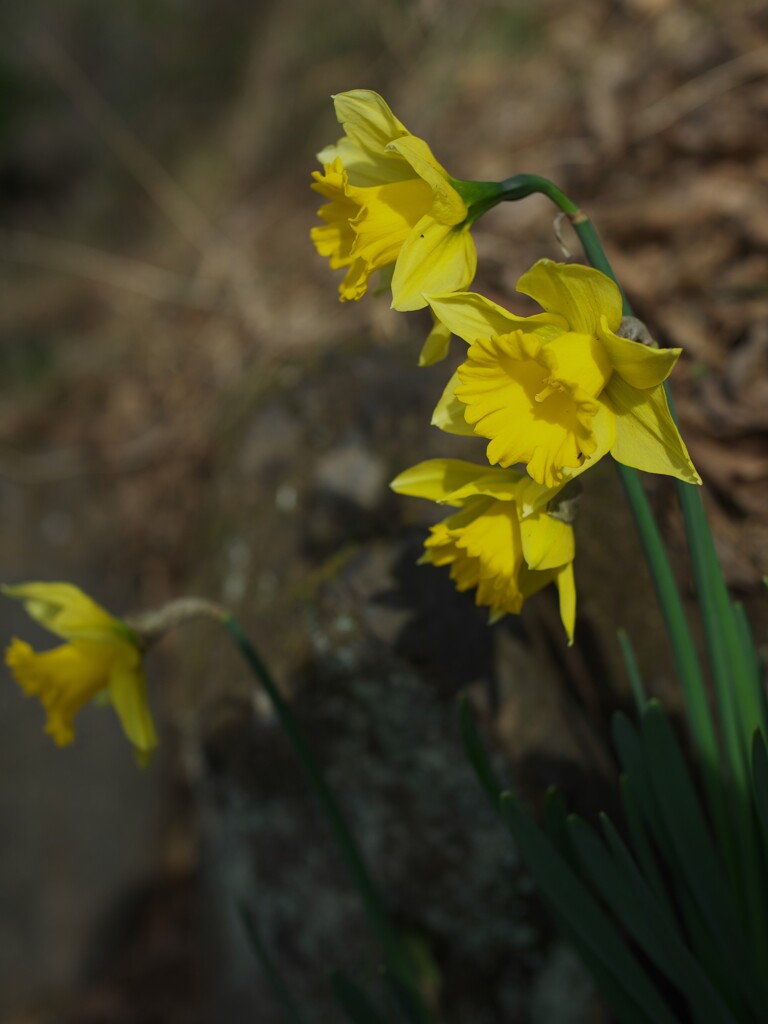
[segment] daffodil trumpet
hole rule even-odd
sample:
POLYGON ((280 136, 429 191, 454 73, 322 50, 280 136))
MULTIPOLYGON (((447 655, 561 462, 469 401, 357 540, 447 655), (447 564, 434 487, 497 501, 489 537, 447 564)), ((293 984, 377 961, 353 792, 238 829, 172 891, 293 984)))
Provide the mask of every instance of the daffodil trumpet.
POLYGON ((544 487, 557 487, 584 471, 610 452, 619 463, 649 472, 670 475, 689 483, 701 483, 669 409, 663 384, 680 356, 681 349, 660 349, 617 335, 622 319, 622 299, 615 281, 591 267, 541 260, 518 281, 517 289, 537 301, 544 311, 529 317, 519 317, 480 295, 460 292, 426 297, 435 316, 449 331, 469 343, 467 358, 449 383, 433 415, 433 423, 450 432, 479 435, 488 439, 487 456, 490 463, 501 467, 524 464, 531 477, 544 487))
POLYGON ((323 223, 310 231, 317 251, 329 260, 330 267, 347 271, 339 289, 340 301, 357 300, 366 293, 372 273, 393 266, 391 282, 393 308, 404 311, 426 307, 425 294, 465 289, 475 276, 477 257, 469 227, 490 201, 500 202, 503 190, 499 183, 471 182, 453 178, 436 159, 427 143, 413 134, 398 120, 381 96, 369 90, 353 90, 333 96, 336 115, 346 134, 335 144, 324 148, 317 156, 324 170, 314 172, 312 188, 329 201, 317 212, 323 223))
POLYGON ((519 614, 526 599, 552 582, 557 586, 561 619, 569 641, 573 642, 576 602, 573 562, 576 551, 571 523, 549 512, 557 500, 557 492, 539 485, 524 474, 508 469, 497 469, 454 459, 436 459, 420 463, 401 473, 390 485, 397 493, 429 499, 459 509, 431 528, 421 562, 447 567, 459 591, 474 589, 476 604, 489 607, 491 623, 508 614, 519 614))

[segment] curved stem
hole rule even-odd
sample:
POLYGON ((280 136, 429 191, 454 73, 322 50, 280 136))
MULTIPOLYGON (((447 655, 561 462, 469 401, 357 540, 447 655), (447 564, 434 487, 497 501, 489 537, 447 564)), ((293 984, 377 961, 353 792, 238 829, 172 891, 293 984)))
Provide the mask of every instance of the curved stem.
MULTIPOLYGON (((507 179, 501 183, 503 192, 497 201, 513 201, 537 193, 547 196, 570 221, 584 248, 591 265, 616 281, 616 279, 593 224, 586 214, 550 180, 538 175, 520 174, 507 179)), ((627 316, 633 313, 622 290, 623 313, 627 316)))
MULTIPOLYGON (((620 476, 628 498, 651 572, 672 647, 676 665, 682 683, 695 740, 706 763, 716 764, 718 756, 717 741, 709 710, 703 678, 690 628, 686 618, 679 592, 658 527, 636 471, 617 463, 620 476)), ((632 309, 615 275, 594 227, 586 214, 552 182, 538 175, 519 174, 502 182, 504 200, 514 200, 536 193, 544 194, 568 217, 581 241, 590 264, 610 277, 621 290, 624 315, 632 315, 632 309)))
POLYGON ((248 665, 265 690, 282 726, 296 753, 315 797, 330 827, 347 868, 361 895, 369 919, 390 968, 416 995, 414 983, 417 975, 413 965, 390 920, 378 891, 368 871, 355 839, 291 708, 280 692, 264 662, 236 619, 230 613, 220 620, 238 647, 248 665))
MULTIPOLYGON (((658 526, 636 470, 617 463, 619 474, 628 499, 650 569, 682 687, 693 741, 698 753, 716 827, 732 867, 734 863, 728 812, 719 765, 719 746, 707 697, 704 679, 692 634, 683 606, 679 591, 658 526)), ((537 175, 518 174, 502 182, 501 200, 513 201, 536 193, 544 194, 567 216, 580 240, 591 265, 611 278, 620 290, 624 316, 632 316, 632 309, 607 257, 598 235, 589 217, 550 180, 537 175)), ((678 494, 684 510, 697 521, 696 536, 689 535, 694 564, 697 560, 696 540, 704 532, 711 540, 700 496, 692 485, 678 482, 678 494)), ((719 704, 728 701, 728 697, 717 688, 719 704)))

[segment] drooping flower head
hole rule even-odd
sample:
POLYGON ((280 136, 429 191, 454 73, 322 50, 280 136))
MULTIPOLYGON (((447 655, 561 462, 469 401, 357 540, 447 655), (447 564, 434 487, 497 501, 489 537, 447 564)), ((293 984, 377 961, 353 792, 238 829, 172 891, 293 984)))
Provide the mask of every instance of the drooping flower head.
POLYGON ((2 587, 3 592, 22 601, 30 617, 67 642, 47 651, 37 654, 27 642, 14 638, 5 653, 5 660, 25 694, 39 698, 48 715, 46 731, 60 747, 70 744, 74 738, 74 719, 79 710, 92 699, 102 695, 113 705, 126 735, 133 745, 140 760, 146 762, 157 744, 157 736, 147 703, 141 651, 136 638, 125 624, 111 615, 78 588, 68 583, 31 583, 2 587))
POLYGON ((432 421, 448 431, 476 434, 488 438, 487 457, 491 463, 506 467, 522 462, 534 480, 547 487, 559 486, 610 452, 617 461, 644 471, 671 475, 690 483, 701 482, 668 408, 663 384, 679 357, 681 349, 659 349, 616 335, 623 317, 619 288, 605 275, 589 267, 541 260, 518 281, 517 289, 535 299, 546 311, 533 317, 518 317, 477 294, 457 293, 427 298, 433 311, 446 328, 470 344, 466 360, 447 387, 432 421))
POLYGON ((394 265, 392 280, 392 307, 399 310, 419 309, 427 305, 422 293, 443 293, 468 287, 476 270, 476 250, 469 231, 469 203, 495 189, 497 185, 453 180, 437 161, 426 142, 410 133, 375 91, 355 90, 333 96, 336 114, 346 133, 339 141, 317 154, 324 171, 315 171, 312 188, 329 200, 318 212, 323 224, 312 229, 311 237, 319 253, 328 259, 332 269, 347 268, 339 290, 341 301, 359 299, 366 291, 372 272, 394 265))
POLYGON ((576 598, 573 572, 574 538, 572 525, 547 513, 547 506, 557 499, 555 493, 538 485, 523 474, 507 469, 495 469, 453 459, 437 459, 421 463, 403 472, 390 485, 395 491, 458 507, 458 511, 431 528, 422 561, 438 566, 449 565, 451 577, 460 591, 476 589, 476 604, 489 607, 492 622, 506 614, 520 614, 525 599, 554 581, 559 593, 560 615, 569 640, 573 640, 576 598))

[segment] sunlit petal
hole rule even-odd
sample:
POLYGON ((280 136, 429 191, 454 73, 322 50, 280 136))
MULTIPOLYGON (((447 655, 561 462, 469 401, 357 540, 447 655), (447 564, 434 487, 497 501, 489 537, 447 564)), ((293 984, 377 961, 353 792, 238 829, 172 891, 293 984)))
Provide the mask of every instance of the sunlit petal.
POLYGON ((695 469, 669 409, 663 385, 643 391, 632 387, 616 374, 605 391, 616 418, 616 439, 610 453, 621 463, 644 471, 672 476, 691 484, 700 484, 701 480, 695 469))
POLYGON ((680 348, 660 349, 617 336, 604 327, 600 333, 600 340, 607 354, 613 368, 628 384, 635 388, 646 389, 657 386, 667 379, 682 352, 680 348))
POLYGON ((428 366, 443 360, 448 354, 450 344, 451 332, 447 326, 435 319, 433 314, 434 324, 423 345, 419 358, 419 366, 428 366))
MULTIPOLYGON (((570 525, 553 519, 543 511, 538 511, 522 522, 517 496, 526 488, 526 479, 521 474, 506 470, 489 470, 458 460, 432 460, 407 469, 393 484, 397 491, 451 503, 462 501, 464 507, 430 529, 421 563, 449 567, 451 577, 459 591, 475 590, 476 603, 490 608, 489 621, 494 622, 504 615, 519 613, 526 598, 559 578, 573 580, 572 575, 561 575, 561 569, 572 562, 574 555, 573 531, 570 525)), ((561 591, 561 606, 565 610, 564 627, 572 639, 575 591, 564 604, 561 591)))
POLYGON ((458 374, 454 373, 445 388, 432 414, 431 424, 448 433, 467 436, 474 436, 475 432, 471 424, 467 423, 465 416, 466 406, 455 396, 455 391, 460 382, 458 374))
POLYGON ((590 267, 578 264, 564 264, 542 259, 520 278, 517 284, 517 290, 531 297, 547 311, 556 313, 565 318, 571 331, 596 335, 603 316, 610 331, 618 330, 622 316, 622 302, 618 286, 606 275, 590 267))
POLYGON ((372 153, 386 155, 388 143, 394 139, 411 134, 393 113, 383 98, 374 91, 358 89, 339 93, 332 97, 337 118, 344 129, 346 135, 359 146, 372 153))
POLYGON ((453 459, 433 459, 414 465, 400 474, 390 483, 390 487, 396 492, 416 497, 420 497, 438 502, 448 502, 453 494, 487 472, 487 467, 477 465, 463 460, 453 459))
POLYGON ((519 317, 481 295, 467 292, 456 292, 452 294, 428 294, 426 298, 436 317, 458 337, 471 344, 479 339, 508 333, 518 330, 531 331, 536 330, 542 338, 552 336, 544 331, 544 327, 555 327, 554 335, 567 326, 562 318, 549 314, 539 314, 529 317, 519 317))
POLYGON ((569 562, 556 571, 555 581, 558 591, 560 616, 570 643, 573 643, 575 627, 576 607, 576 592, 573 563, 569 562))
POLYGON ((404 243, 398 256, 392 281, 392 307, 400 311, 406 311, 424 308, 427 304, 426 295, 436 292, 444 292, 465 288, 471 281, 475 274, 477 258, 474 242, 468 231, 439 223, 430 215, 426 215, 418 222, 404 243))
POLYGON ((2 592, 23 602, 26 612, 49 631, 65 639, 114 639, 116 619, 76 586, 65 582, 29 582, 20 584, 2 586, 2 592))
POLYGON ((113 705, 127 737, 137 750, 145 755, 151 753, 158 744, 158 739, 147 700, 145 679, 139 656, 134 659, 118 659, 114 662, 109 677, 109 691, 113 705))
POLYGON ((465 202, 449 182, 447 173, 435 159, 426 141, 409 134, 389 143, 388 150, 400 154, 410 165, 419 177, 430 186, 433 194, 431 213, 438 222, 447 225, 457 225, 465 219, 468 211, 465 202))
POLYGON ((520 524, 523 550, 526 563, 530 569, 543 570, 559 567, 568 562, 572 562, 575 556, 575 544, 572 526, 548 515, 543 510, 522 520, 520 524))

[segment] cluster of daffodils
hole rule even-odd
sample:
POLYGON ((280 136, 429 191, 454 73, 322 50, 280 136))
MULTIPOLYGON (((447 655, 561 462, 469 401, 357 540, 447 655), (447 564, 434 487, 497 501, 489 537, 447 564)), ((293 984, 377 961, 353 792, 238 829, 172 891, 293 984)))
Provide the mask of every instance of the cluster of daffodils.
POLYGON ((360 299, 377 269, 391 285, 393 309, 405 311, 429 307, 436 322, 419 359, 425 365, 445 357, 452 334, 468 344, 466 358, 446 386, 431 420, 440 430, 486 439, 486 466, 451 459, 429 460, 401 473, 391 484, 396 491, 458 508, 430 531, 422 561, 447 566, 459 590, 475 589, 477 603, 490 609, 492 622, 507 613, 519 614, 525 598, 553 581, 558 590, 561 616, 569 641, 573 638, 575 607, 573 529, 563 512, 563 487, 607 454, 626 466, 701 483, 667 405, 664 383, 680 356, 680 349, 659 349, 622 336, 622 298, 614 281, 591 267, 540 260, 518 281, 517 290, 537 301, 543 312, 522 318, 468 289, 476 270, 476 253, 469 227, 503 193, 501 184, 456 180, 438 163, 427 144, 410 133, 375 92, 356 90, 334 96, 335 110, 345 136, 317 155, 324 169, 314 173, 313 188, 330 201, 318 210, 322 224, 312 230, 312 241, 333 268, 347 270, 340 287, 340 300, 360 299))
MULTIPOLYGON (((318 154, 323 169, 314 173, 313 188, 328 201, 318 210, 321 223, 310 233, 318 252, 345 273, 339 289, 341 301, 361 299, 375 270, 391 288, 393 308, 404 312, 429 307, 435 323, 418 360, 424 366, 445 358, 453 334, 468 345, 465 359, 448 382, 431 420, 441 430, 487 440, 485 465, 444 458, 420 463, 400 474, 390 485, 399 492, 451 506, 456 510, 430 530, 422 561, 448 568, 459 590, 475 590, 477 603, 490 609, 491 620, 520 612, 525 599, 552 582, 557 587, 562 621, 569 640, 573 639, 576 605, 573 567, 575 544, 566 485, 608 453, 627 466, 701 483, 667 406, 664 384, 681 352, 677 349, 660 350, 622 336, 622 302, 614 281, 590 267, 541 260, 518 281, 518 290, 538 302, 543 312, 523 318, 467 289, 476 274, 476 252, 470 229, 475 220, 504 196, 503 183, 474 182, 451 178, 423 140, 411 134, 376 93, 358 89, 333 98, 344 137, 318 154)), ((40 654, 18 638, 6 650, 6 663, 25 693, 39 698, 47 713, 47 732, 61 746, 73 742, 75 716, 88 701, 112 705, 141 763, 148 761, 158 741, 146 697, 142 652, 159 627, 115 618, 71 584, 27 583, 2 589, 23 602, 29 615, 65 642, 40 654)), ((178 603, 181 617, 212 612, 195 601, 178 603)))

